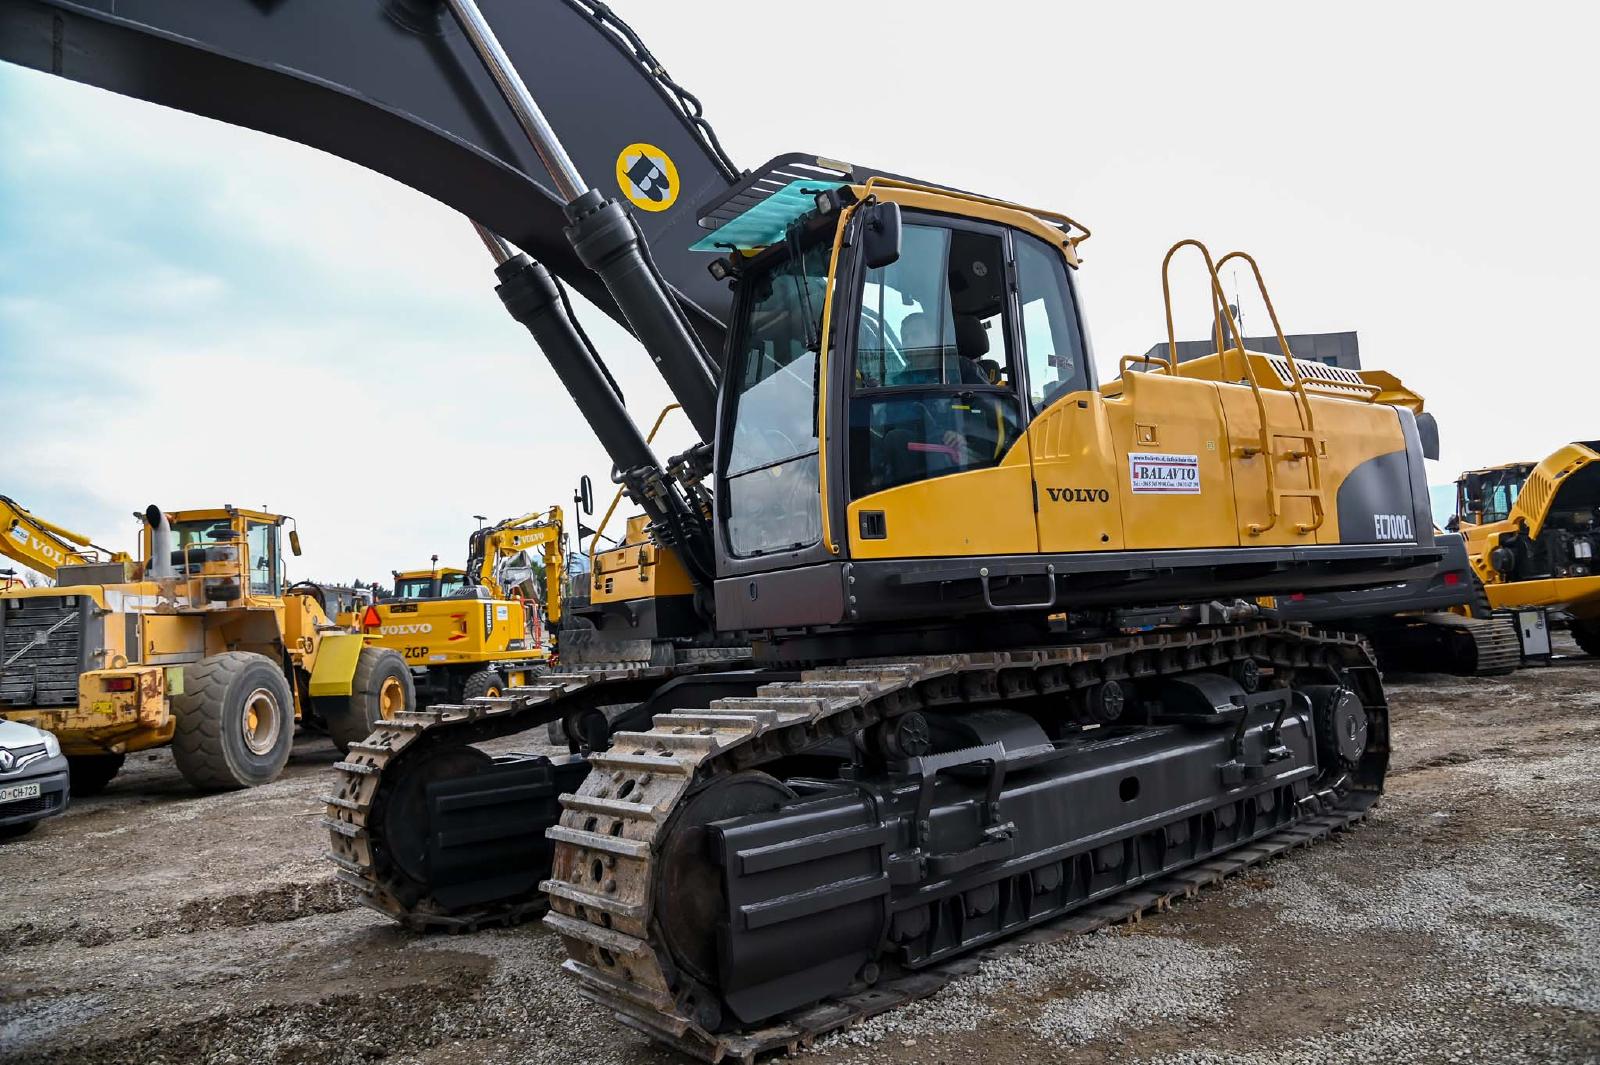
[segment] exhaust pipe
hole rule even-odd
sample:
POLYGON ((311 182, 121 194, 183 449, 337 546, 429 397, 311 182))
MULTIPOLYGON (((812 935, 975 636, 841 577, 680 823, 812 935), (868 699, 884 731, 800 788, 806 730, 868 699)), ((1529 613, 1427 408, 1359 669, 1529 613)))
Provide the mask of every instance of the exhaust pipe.
POLYGON ((152 504, 146 508, 144 517, 151 530, 151 555, 147 578, 156 579, 173 578, 177 575, 171 560, 172 550, 172 530, 166 517, 158 507, 152 504))

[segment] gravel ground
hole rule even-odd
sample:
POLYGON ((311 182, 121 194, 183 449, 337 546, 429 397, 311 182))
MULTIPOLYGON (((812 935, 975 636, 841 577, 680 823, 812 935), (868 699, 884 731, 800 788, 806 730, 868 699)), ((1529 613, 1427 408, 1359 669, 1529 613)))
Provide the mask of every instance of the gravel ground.
MULTIPOLYGON (((1386 801, 1360 830, 1260 867, 1193 901, 1131 927, 1019 950, 952 984, 935 997, 828 1038, 803 1056, 815 1062, 1119 1061, 1171 1065, 1379 1062, 1600 1062, 1600 661, 1577 657, 1497 681, 1420 676, 1390 678, 1395 752, 1386 801)), ((109 790, 0 852, 0 1065, 123 1063, 490 1065, 494 1063, 653 1063, 679 1060, 598 1016, 559 974, 560 942, 537 926, 454 937, 409 935, 359 907, 330 879, 317 822, 331 746, 304 740, 281 781, 249 792, 197 797, 186 791, 165 751, 137 756, 109 790)))

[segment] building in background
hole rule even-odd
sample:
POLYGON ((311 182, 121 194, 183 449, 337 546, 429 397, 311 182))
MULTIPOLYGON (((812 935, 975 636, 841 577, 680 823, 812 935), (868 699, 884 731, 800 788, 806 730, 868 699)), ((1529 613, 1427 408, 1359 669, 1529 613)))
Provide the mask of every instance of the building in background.
MULTIPOLYGON (((1361 369, 1356 331, 1330 333, 1288 334, 1286 338, 1295 359, 1321 362, 1328 365, 1354 370, 1361 369)), ((1176 345, 1180 362, 1215 353, 1215 341, 1209 338, 1204 340, 1180 341, 1176 345)), ((1245 349, 1274 354, 1280 353, 1276 336, 1245 337, 1245 349)), ((1151 347, 1146 354, 1147 358, 1166 358, 1168 344, 1161 342, 1151 347)))

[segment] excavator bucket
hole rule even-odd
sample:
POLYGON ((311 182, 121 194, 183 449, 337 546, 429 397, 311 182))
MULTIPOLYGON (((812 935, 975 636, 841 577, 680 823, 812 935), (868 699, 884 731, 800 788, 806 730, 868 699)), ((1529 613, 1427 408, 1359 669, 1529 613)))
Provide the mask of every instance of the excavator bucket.
MULTIPOLYGON (((0 59, 134 97, 298 141, 382 173, 464 213, 526 250, 626 327, 626 322, 597 276, 581 266, 562 232, 566 222, 555 184, 446 6, 437 0, 206 0, 0 0, 0 59)), ((481 5, 510 56, 585 178, 596 188, 619 191, 630 203, 659 267, 709 350, 719 350, 729 293, 705 271, 705 257, 687 250, 699 237, 694 207, 733 186, 738 174, 698 115, 699 103, 668 79, 647 49, 602 5, 573 0, 485 0, 481 5)))

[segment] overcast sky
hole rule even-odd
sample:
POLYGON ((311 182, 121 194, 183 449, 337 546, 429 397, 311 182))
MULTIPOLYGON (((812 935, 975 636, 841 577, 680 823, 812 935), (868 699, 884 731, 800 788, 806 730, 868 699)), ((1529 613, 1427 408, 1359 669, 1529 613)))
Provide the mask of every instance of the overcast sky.
MULTIPOLYGON (((1541 456, 1563 441, 1600 436, 1600 356, 1592 317, 1600 274, 1595 135, 1597 17, 1593 5, 1501 5, 885 4, 615 3, 677 79, 700 96, 728 151, 745 167, 784 151, 811 151, 1068 212, 1093 229, 1079 277, 1102 374, 1164 337, 1158 264, 1168 245, 1187 235, 1258 256, 1288 332, 1358 330, 1364 366, 1391 370, 1424 395, 1441 423, 1444 455, 1430 479, 1448 482, 1461 468, 1541 456)), ((502 312, 483 250, 460 216, 392 181, 310 149, 14 68, 0 66, 0 491, 111 546, 133 547, 133 511, 144 506, 262 505, 298 516, 306 551, 291 575, 346 580, 462 555, 475 513, 500 518, 567 500, 581 472, 603 483, 608 464, 528 337, 502 312)), ((642 351, 590 308, 585 318, 646 425, 667 398, 642 351)), ((1191 273, 1179 278, 1181 333, 1205 335, 1205 291, 1191 273)), ((1267 322, 1248 292, 1243 307, 1251 333, 1267 322)))

